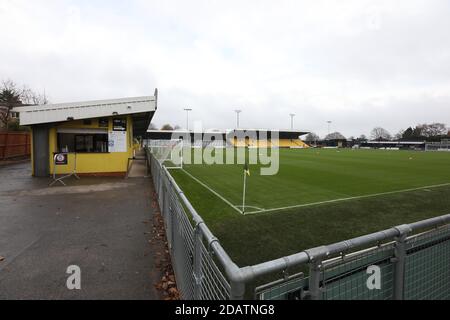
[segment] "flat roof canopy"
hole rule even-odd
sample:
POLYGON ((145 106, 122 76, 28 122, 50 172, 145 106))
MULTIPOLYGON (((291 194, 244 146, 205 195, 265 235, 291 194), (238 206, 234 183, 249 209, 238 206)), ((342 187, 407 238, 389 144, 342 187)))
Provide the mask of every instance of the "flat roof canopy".
POLYGON ((388 144, 406 145, 422 145, 426 143, 425 141, 368 141, 363 143, 370 144, 385 144, 390 145, 388 144))
MULTIPOLYGON (((243 135, 246 133, 251 133, 255 132, 259 138, 259 132, 269 133, 268 134, 267 138, 270 138, 270 132, 278 132, 279 139, 297 139, 301 136, 309 133, 304 131, 288 130, 281 130, 259 129, 233 129, 228 131, 220 130, 207 130, 201 133, 202 135, 207 134, 214 134, 226 136, 233 136, 234 134, 243 135)), ((183 130, 170 130, 166 131, 162 130, 148 130, 144 136, 144 137, 148 139, 160 140, 170 140, 172 136, 185 136, 190 135, 192 140, 193 136, 200 133, 196 132, 183 130)))
POLYGON ((77 120, 114 116, 131 115, 133 120, 134 135, 143 135, 147 130, 151 120, 157 108, 158 91, 156 88, 154 96, 149 96, 104 100, 100 100, 44 105, 17 107, 13 111, 20 113, 20 125, 28 126, 32 125, 56 123, 77 120))

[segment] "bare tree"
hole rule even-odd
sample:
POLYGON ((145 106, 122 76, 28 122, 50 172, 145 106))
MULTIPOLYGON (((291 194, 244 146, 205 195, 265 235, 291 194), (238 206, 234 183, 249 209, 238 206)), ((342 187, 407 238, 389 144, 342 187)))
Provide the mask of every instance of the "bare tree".
POLYGON ((318 135, 313 132, 309 133, 305 138, 305 141, 308 142, 316 142, 320 139, 318 135))
POLYGON ((325 138, 325 140, 339 140, 346 139, 344 135, 343 135, 339 132, 335 132, 328 134, 325 138))
POLYGON ((398 140, 397 141, 402 139, 404 135, 405 131, 406 130, 401 129, 398 133, 394 135, 394 140, 398 140))
POLYGON ((8 129, 9 124, 11 117, 11 113, 12 109, 18 106, 22 105, 21 95, 22 93, 15 83, 10 80, 2 81, 2 85, 0 89, 0 123, 2 127, 8 129))
POLYGON ((172 126, 170 124, 166 124, 162 126, 161 130, 166 131, 172 131, 174 130, 172 126))
POLYGON ((34 91, 27 87, 22 88, 22 95, 21 93, 23 103, 29 105, 44 105, 49 103, 48 99, 45 92, 42 94, 34 92, 34 91))
POLYGON ((446 135, 448 132, 448 130, 445 124, 441 123, 434 123, 430 124, 424 124, 420 126, 422 129, 422 135, 426 137, 434 137, 446 135))
POLYGON ((374 140, 391 140, 392 137, 390 133, 385 129, 380 127, 375 127, 371 132, 371 138, 374 140))
POLYGON ((12 109, 25 105, 36 105, 47 104, 48 100, 45 94, 40 94, 35 92, 29 88, 25 86, 21 88, 14 82, 11 80, 3 80, 0 89, 0 125, 8 129, 11 119, 12 109))

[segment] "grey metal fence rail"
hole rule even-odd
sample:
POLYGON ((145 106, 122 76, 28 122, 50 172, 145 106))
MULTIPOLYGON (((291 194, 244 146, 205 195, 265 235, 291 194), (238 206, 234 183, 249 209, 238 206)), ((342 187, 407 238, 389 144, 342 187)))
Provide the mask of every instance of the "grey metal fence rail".
POLYGON ((238 267, 232 260, 188 200, 169 172, 147 149, 147 157, 160 207, 165 223, 167 238, 178 287, 183 299, 240 299, 252 297, 259 299, 313 299, 317 300, 346 299, 450 299, 450 214, 406 225, 400 226, 329 245, 306 250, 295 254, 252 266, 238 267), (381 271, 381 289, 369 289, 367 282, 369 275, 367 271, 370 266, 377 266, 381 271), (306 277, 302 272, 289 276, 289 270, 295 270, 303 267, 308 270, 306 277), (272 282, 264 279, 271 278, 272 282))

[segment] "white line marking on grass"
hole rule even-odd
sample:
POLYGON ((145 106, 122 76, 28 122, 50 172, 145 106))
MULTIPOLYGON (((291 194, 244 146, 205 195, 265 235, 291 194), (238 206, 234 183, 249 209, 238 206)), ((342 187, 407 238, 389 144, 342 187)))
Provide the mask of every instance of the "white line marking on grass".
POLYGON ((221 195, 207 185, 191 174, 184 169, 180 169, 184 172, 190 177, 198 183, 207 189, 223 201, 235 210, 241 214, 242 214, 242 211, 236 207, 229 201, 221 195))
POLYGON ((253 214, 266 213, 278 211, 282 211, 290 209, 313 206, 317 205, 333 203, 337 202, 341 202, 360 199, 380 196, 393 194, 409 192, 434 188, 442 187, 450 185, 450 183, 443 183, 445 184, 440 184, 428 186, 400 190, 373 194, 358 196, 329 200, 318 202, 309 203, 284 207, 268 209, 256 211, 248 212, 246 214, 253 214))
MULTIPOLYGON (((245 208, 249 208, 258 210, 259 211, 264 210, 266 209, 254 206, 251 206, 245 205, 245 208)), ((235 207, 243 209, 242 208, 244 207, 241 205, 235 205, 235 207)), ((252 210, 251 212, 253 212, 252 210)))

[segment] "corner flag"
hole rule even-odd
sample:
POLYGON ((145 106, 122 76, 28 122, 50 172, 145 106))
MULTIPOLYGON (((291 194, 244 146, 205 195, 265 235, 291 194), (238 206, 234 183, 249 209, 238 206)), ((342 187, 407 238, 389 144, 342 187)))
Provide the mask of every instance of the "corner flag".
POLYGON ((249 166, 247 162, 246 162, 244 166, 244 173, 248 175, 249 176, 251 175, 250 172, 249 166))
POLYGON ((245 209, 246 191, 246 187, 247 185, 246 180, 247 176, 250 176, 250 171, 249 166, 247 160, 246 161, 244 166, 244 170, 243 187, 243 199, 242 210, 242 214, 245 214, 245 209))

